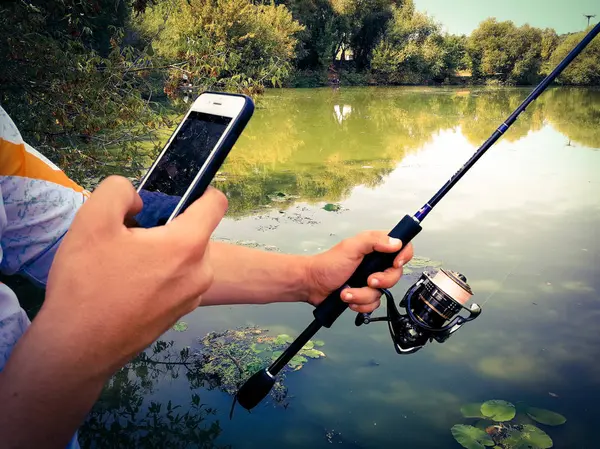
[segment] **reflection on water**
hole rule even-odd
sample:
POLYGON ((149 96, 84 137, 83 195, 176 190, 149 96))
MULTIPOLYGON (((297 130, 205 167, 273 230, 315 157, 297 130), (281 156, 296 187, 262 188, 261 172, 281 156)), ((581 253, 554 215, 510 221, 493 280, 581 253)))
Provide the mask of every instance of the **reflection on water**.
MULTIPOLYGON (((377 187, 401 160, 420 151, 440 133, 456 131, 471 145, 479 146, 525 98, 530 89, 475 89, 469 90, 431 89, 357 88, 333 90, 327 89, 277 90, 259 99, 255 115, 229 157, 215 184, 230 196, 230 214, 238 216, 256 212, 262 206, 282 207, 286 204, 274 204, 270 197, 278 192, 310 202, 336 202, 346 198, 356 185, 377 187)), ((600 90, 584 89, 552 89, 528 107, 501 141, 516 142, 548 125, 562 133, 566 145, 600 148, 600 90)), ((447 154, 457 163, 462 161, 447 147, 447 154)))
MULTIPOLYGON (((327 357, 287 377, 291 404, 284 410, 265 403, 249 414, 239 408, 229 421, 230 396, 193 385, 186 376, 159 376, 144 400, 182 405, 181 414, 190 409, 192 394, 199 394, 202 403, 216 410, 214 416, 201 415, 203 428, 218 423, 205 445, 227 445, 242 449, 271 447, 314 448, 337 446, 348 448, 460 448, 449 431, 452 425, 464 422, 459 410, 461 404, 492 399, 522 401, 563 414, 568 423, 549 430, 556 448, 594 448, 600 373, 599 354, 600 222, 600 90, 552 88, 534 103, 429 216, 414 243, 416 255, 442 261, 444 267, 464 272, 475 292, 474 300, 483 306, 483 314, 443 344, 434 343, 414 355, 399 357, 394 352, 385 323, 354 327, 353 314, 343 315, 331 329, 321 331, 318 338, 326 341, 327 357)), ((254 243, 287 252, 313 254, 365 229, 389 229, 406 213, 413 213, 436 191, 526 96, 530 89, 498 89, 345 88, 271 91, 257 103, 255 115, 215 182, 230 197, 230 210, 214 237, 254 243), (336 203, 340 208, 325 210, 324 203, 336 203)), ((184 333, 169 332, 163 339, 176 341, 175 348, 196 347, 198 338, 211 331, 253 325, 295 336, 310 322, 311 308, 301 304, 199 309, 183 319, 190 325, 184 333)), ((393 291, 398 300, 411 283, 404 278, 393 291)))

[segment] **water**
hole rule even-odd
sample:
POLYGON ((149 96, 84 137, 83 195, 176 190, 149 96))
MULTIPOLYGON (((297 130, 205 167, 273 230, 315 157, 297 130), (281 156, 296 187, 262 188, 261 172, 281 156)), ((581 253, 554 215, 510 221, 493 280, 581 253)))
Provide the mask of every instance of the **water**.
MULTIPOLYGON (((193 392, 215 412, 193 428, 206 430, 204 447, 263 448, 326 448, 332 445, 349 448, 460 448, 449 431, 451 425, 469 422, 460 415, 461 404, 496 399, 527 403, 559 412, 569 420, 563 427, 545 428, 557 448, 595 448, 600 371, 599 234, 600 210, 600 91, 591 89, 552 89, 535 102, 425 220, 422 233, 414 240, 415 254, 437 260, 467 276, 484 313, 442 345, 435 342, 416 354, 402 357, 395 354, 385 324, 375 323, 358 328, 353 325, 354 313, 346 312, 331 329, 319 332, 327 358, 310 361, 298 372, 288 375, 286 384, 292 397, 287 408, 260 405, 250 414, 239 408, 229 421, 231 398, 222 392, 191 386, 182 366, 176 379, 162 365, 140 370, 111 397, 113 405, 143 398, 162 403, 163 416, 169 400, 188 410, 193 392), (150 390, 136 389, 142 379, 150 390)), ((406 213, 412 214, 442 185, 526 96, 530 89, 346 88, 338 89, 271 90, 259 100, 254 117, 214 183, 229 195, 231 208, 214 237, 276 247, 285 253, 315 254, 365 229, 389 229, 406 213), (327 202, 342 206, 336 213, 322 209, 327 202)), ((201 308, 183 319, 190 326, 184 333, 170 331, 160 339, 175 342, 174 349, 197 346, 197 338, 211 331, 253 325, 296 336, 311 321, 311 307, 303 304, 201 308)), ((190 438, 178 431, 169 447, 185 447, 190 438)), ((399 300, 411 283, 405 278, 392 290, 399 300)))

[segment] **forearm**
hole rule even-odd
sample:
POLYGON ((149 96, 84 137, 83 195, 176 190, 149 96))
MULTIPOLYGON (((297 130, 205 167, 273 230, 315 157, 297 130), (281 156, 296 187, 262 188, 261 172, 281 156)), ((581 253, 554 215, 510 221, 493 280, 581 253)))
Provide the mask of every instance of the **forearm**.
POLYGON ((104 384, 111 374, 113 366, 100 360, 94 352, 94 343, 86 340, 84 332, 72 333, 70 324, 60 325, 60 317, 50 318, 41 312, 16 346, 4 369, 0 374, 0 440, 6 449, 38 447, 63 449, 71 439, 98 397, 104 384))
POLYGON ((307 301, 309 296, 307 279, 309 256, 282 254, 218 242, 211 242, 209 249, 209 257, 214 270, 214 282, 202 297, 202 305, 245 304, 264 304, 276 302, 298 302, 307 301))

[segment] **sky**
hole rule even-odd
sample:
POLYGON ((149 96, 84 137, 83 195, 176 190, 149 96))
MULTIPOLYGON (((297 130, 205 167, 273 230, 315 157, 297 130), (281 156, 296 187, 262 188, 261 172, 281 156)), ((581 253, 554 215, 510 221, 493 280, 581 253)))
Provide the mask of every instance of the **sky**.
POLYGON ((496 17, 498 21, 511 20, 518 26, 528 23, 532 26, 543 28, 549 27, 555 29, 558 34, 581 31, 587 27, 587 19, 583 14, 596 14, 595 18, 590 19, 590 25, 598 23, 600 19, 600 0, 504 0, 500 1, 482 0, 414 0, 415 8, 422 12, 426 12, 438 22, 442 24, 445 30, 453 34, 469 34, 477 27, 480 22, 489 17, 496 17))

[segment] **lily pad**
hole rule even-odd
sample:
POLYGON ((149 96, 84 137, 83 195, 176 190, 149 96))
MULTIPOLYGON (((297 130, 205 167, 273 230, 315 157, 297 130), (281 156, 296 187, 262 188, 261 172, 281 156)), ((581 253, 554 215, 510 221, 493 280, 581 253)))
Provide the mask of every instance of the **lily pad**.
POLYGON ((529 407, 526 412, 529 417, 538 422, 546 425, 553 426, 563 425, 566 421, 565 417, 557 413, 544 409, 532 407, 529 407))
POLYGON ((302 350, 309 350, 314 348, 314 342, 309 340, 303 347, 302 350))
POLYGON ((462 415, 466 418, 485 418, 481 411, 482 403, 469 403, 464 405, 460 409, 462 415))
POLYGON ((487 419, 483 419, 481 420, 480 420, 475 423, 475 427, 477 427, 477 428, 485 431, 488 428, 497 424, 496 422, 487 419))
POLYGON ((269 345, 268 345, 264 343, 254 343, 251 345, 251 349, 256 353, 261 353, 268 349, 269 349, 269 345))
POLYGON ((301 355, 312 358, 318 358, 323 357, 326 355, 324 353, 318 350, 314 349, 309 349, 311 350, 303 351, 301 355))
POLYGON ((516 412, 515 406, 511 403, 503 400, 491 400, 483 403, 481 407, 481 413, 486 417, 500 422, 504 421, 508 421, 512 420, 515 416, 516 412))
POLYGON ((485 446, 494 446, 495 444, 492 438, 484 431, 475 427, 467 425, 458 424, 453 426, 451 429, 452 434, 458 443, 462 446, 468 449, 484 449, 485 446))
POLYGON ((525 425, 521 431, 521 441, 516 447, 520 449, 538 448, 545 449, 553 447, 553 442, 551 438, 543 431, 535 426, 531 425, 525 425))
POLYGON ((178 332, 183 332, 188 329, 188 325, 187 323, 183 321, 180 321, 173 325, 172 329, 178 332))
POLYGON ((281 345, 288 344, 293 342, 293 338, 286 334, 280 334, 275 338, 274 343, 276 345, 281 345))
POLYGON ((315 340, 314 343, 315 346, 319 346, 320 347, 325 345, 325 342, 321 340, 315 340))
POLYGON ((300 369, 302 365, 308 361, 308 359, 302 356, 298 356, 293 357, 288 364, 291 368, 298 369, 300 369))
POLYGON ((337 204, 328 203, 322 208, 327 211, 334 212, 339 211, 341 208, 341 206, 337 204))

